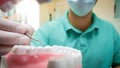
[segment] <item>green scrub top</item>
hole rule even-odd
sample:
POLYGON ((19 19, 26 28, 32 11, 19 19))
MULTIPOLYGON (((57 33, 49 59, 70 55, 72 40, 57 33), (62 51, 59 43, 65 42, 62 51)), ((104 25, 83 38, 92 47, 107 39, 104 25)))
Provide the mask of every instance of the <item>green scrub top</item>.
MULTIPOLYGON (((112 66, 116 66, 120 65, 120 36, 119 34, 113 26, 113 25, 108 22, 103 20, 99 18, 93 13, 92 15, 93 21, 91 26, 84 32, 81 31, 71 25, 68 19, 68 10, 63 16, 57 19, 50 22, 46 23, 42 26, 34 33, 33 37, 39 40, 41 40, 44 46, 47 45, 57 45, 71 47, 80 50, 82 54, 82 64, 83 68, 110 68, 112 66)), ((32 39, 31 45, 38 46, 40 46, 41 45, 33 40, 32 39)))

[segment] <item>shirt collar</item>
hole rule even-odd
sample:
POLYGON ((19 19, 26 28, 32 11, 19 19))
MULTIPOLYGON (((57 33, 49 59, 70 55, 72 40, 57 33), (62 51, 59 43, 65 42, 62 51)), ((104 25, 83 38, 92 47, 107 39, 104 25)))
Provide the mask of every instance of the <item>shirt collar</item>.
MULTIPOLYGON (((66 32, 70 30, 72 30, 78 33, 82 33, 82 31, 78 29, 71 25, 68 19, 68 9, 63 16, 64 22, 64 24, 63 25, 66 32)), ((94 30, 99 30, 100 26, 99 25, 99 19, 94 13, 92 14, 93 20, 92 25, 84 32, 86 32, 94 30)))
POLYGON ((98 29, 99 31, 100 27, 100 21, 98 17, 97 17, 95 13, 92 13, 92 17, 93 21, 92 19, 92 25, 90 27, 93 29, 98 29))

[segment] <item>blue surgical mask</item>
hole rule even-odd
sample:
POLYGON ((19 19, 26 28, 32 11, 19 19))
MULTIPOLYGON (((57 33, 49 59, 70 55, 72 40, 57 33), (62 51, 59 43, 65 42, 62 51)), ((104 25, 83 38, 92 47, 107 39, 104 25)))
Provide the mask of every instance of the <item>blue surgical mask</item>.
POLYGON ((68 3, 71 9, 75 14, 79 16, 83 16, 87 15, 91 10, 92 12, 93 7, 95 6, 96 0, 68 0, 68 3))

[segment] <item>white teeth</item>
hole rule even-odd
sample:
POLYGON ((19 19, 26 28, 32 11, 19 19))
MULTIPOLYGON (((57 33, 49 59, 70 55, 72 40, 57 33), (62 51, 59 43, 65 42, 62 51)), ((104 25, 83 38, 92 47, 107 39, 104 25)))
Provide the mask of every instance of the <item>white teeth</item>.
POLYGON ((39 46, 40 47, 31 46, 27 46, 17 45, 13 47, 12 52, 18 55, 28 54, 31 55, 39 54, 50 53, 63 54, 72 56, 81 55, 80 51, 77 50, 69 47, 57 46, 57 45, 50 47, 52 46, 47 46, 43 47, 39 46))
POLYGON ((19 47, 20 46, 16 45, 12 48, 11 53, 16 53, 16 51, 19 47))
POLYGON ((68 55, 73 56, 77 54, 77 55, 81 52, 77 50, 69 47, 56 46, 53 46, 53 50, 54 48, 53 52, 59 54, 64 54, 68 55))
POLYGON ((36 48, 37 52, 37 54, 41 54, 45 53, 44 48, 40 46, 36 48))
POLYGON ((52 47, 57 50, 63 49, 63 47, 62 46, 58 46, 56 45, 52 47))
POLYGON ((53 46, 53 50, 54 48, 53 52, 59 54, 65 54, 66 53, 66 49, 65 48, 61 46, 55 46, 57 45, 53 46))
POLYGON ((63 54, 67 54, 67 56, 69 51, 67 49, 63 49, 62 52, 63 54))
POLYGON ((26 48, 25 50, 24 46, 20 45, 19 46, 17 45, 13 47, 12 52, 13 53, 18 55, 22 55, 26 54, 26 48))
POLYGON ((53 53, 53 48, 50 46, 45 46, 44 49, 46 53, 53 53))
POLYGON ((56 46, 47 46, 43 47, 39 46, 40 47, 28 46, 17 45, 15 46, 14 46, 11 52, 17 55, 26 55, 24 54, 31 55, 36 55, 37 57, 37 54, 43 54, 48 53, 52 54, 50 53, 64 55, 64 57, 60 58, 51 59, 50 61, 50 65, 52 62, 53 66, 55 63, 55 67, 57 64, 57 67, 62 68, 73 68, 77 65, 78 66, 80 66, 76 68, 81 68, 82 60, 82 55, 80 51, 69 47, 58 46, 54 45, 56 46))
POLYGON ((32 46, 31 46, 28 48, 27 46, 26 50, 27 54, 32 55, 36 55, 37 53, 36 47, 32 46))

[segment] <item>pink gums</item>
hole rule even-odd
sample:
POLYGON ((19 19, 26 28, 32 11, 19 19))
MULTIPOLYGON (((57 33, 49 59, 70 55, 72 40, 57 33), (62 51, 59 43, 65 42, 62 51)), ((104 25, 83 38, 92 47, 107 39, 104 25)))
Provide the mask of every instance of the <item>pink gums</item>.
POLYGON ((47 68, 48 63, 50 58, 55 57, 59 58, 63 56, 64 55, 54 54, 44 54, 30 55, 17 55, 10 53, 6 55, 7 62, 8 68, 47 68))

